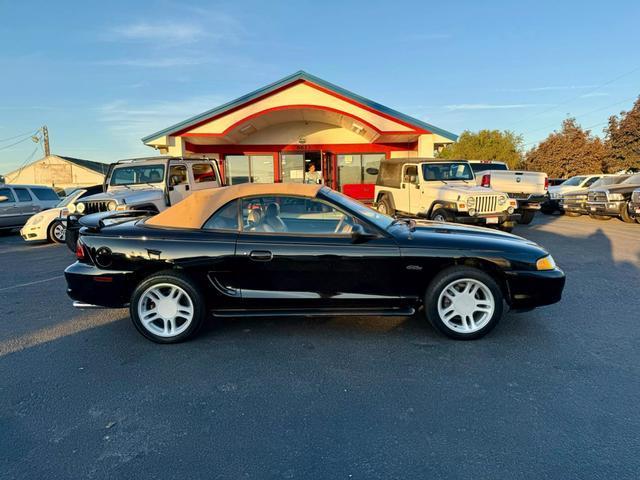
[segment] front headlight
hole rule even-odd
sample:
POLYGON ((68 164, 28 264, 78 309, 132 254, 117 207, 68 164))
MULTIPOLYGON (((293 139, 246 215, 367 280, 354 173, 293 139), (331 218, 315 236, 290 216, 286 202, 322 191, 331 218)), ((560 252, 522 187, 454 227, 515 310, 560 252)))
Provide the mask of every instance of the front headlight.
POLYGON ((506 203, 507 199, 507 197, 505 196, 500 196, 498 199, 498 205, 504 205, 506 203))
POLYGON ((618 193, 611 193, 608 195, 608 199, 614 201, 619 201, 624 200, 624 196, 622 194, 618 193))
POLYGON ((110 201, 107 206, 107 209, 110 211, 115 211, 117 207, 117 203, 114 201, 110 201))
POLYGON ((536 269, 539 270, 551 270, 555 269, 557 265, 556 264, 552 256, 551 255, 547 255, 547 256, 540 258, 536 263, 536 269))
POLYGON ((81 202, 77 204, 76 207, 77 212, 82 214, 85 210, 86 209, 86 205, 83 203, 81 202))
POLYGON ((36 225, 42 222, 43 218, 43 216, 42 215, 38 215, 33 217, 27 222, 29 225, 36 225))
POLYGON ((475 197, 468 197, 466 200, 466 202, 469 207, 473 207, 475 205, 476 201, 475 197))
POLYGON ((68 205, 68 211, 71 215, 72 214, 76 212, 76 205, 72 203, 73 204, 68 205))

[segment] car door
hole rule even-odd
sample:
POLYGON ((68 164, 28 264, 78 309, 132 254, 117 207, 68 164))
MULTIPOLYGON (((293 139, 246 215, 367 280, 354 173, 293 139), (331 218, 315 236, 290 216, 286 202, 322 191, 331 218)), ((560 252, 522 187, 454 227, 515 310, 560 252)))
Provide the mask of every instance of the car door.
POLYGON ((4 201, 0 201, 0 228, 4 228, 18 226, 20 225, 21 216, 18 209, 18 205, 16 201, 15 196, 11 188, 6 187, 4 188, 0 188, 0 197, 5 197, 4 201))
POLYGON ((27 188, 19 187, 12 187, 17 201, 17 212, 20 217, 19 224, 22 225, 33 215, 42 209, 39 203, 35 201, 32 195, 27 188))
POLYGON ((349 308, 385 308, 399 304, 399 282, 394 281, 400 259, 400 250, 393 239, 381 233, 364 243, 354 243, 350 232, 355 224, 371 229, 365 222, 341 211, 327 202, 316 199, 282 195, 245 198, 241 206, 242 224, 236 248, 240 276, 235 279, 240 289, 245 308, 268 310, 277 309, 308 309, 333 310, 349 308))
POLYGON ((413 164, 404 164, 402 171, 402 175, 400 184, 400 188, 394 198, 396 209, 408 213, 412 212, 411 199, 411 191, 416 185, 418 169, 417 165, 413 164))
POLYGON ((169 173, 167 178, 170 204, 174 205, 190 195, 190 186, 188 170, 186 164, 182 163, 171 163, 169 167, 169 173))

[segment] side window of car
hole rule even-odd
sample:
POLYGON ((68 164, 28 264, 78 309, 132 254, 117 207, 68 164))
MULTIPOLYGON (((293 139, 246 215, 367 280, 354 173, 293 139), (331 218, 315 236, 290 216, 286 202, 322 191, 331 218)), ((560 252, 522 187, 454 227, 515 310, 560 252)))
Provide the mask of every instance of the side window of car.
POLYGON ((239 230, 238 221, 238 201, 235 200, 222 207, 211 216, 204 225, 202 229, 209 230, 230 230, 235 231, 239 230))
POLYGON ((411 183, 413 184, 418 183, 418 173, 417 166, 415 165, 407 165, 405 167, 403 181, 406 183, 411 183))
POLYGON ((0 206, 3 203, 10 203, 8 202, 14 203, 15 199, 12 191, 8 188, 0 188, 0 196, 6 197, 7 199, 6 201, 2 202, 0 202, 0 206))
POLYGON ((45 201, 60 201, 60 198, 53 189, 49 188, 31 188, 31 191, 35 196, 38 200, 45 201))
POLYGON ((14 188, 14 191, 17 197, 19 202, 28 202, 32 201, 32 198, 30 194, 27 189, 23 188, 14 188))
POLYGON ((599 177, 591 177, 584 185, 584 187, 590 187, 593 183, 599 179, 599 177))
POLYGON ((271 233, 287 233, 317 235, 350 235, 354 224, 359 223, 355 218, 340 211, 325 202, 310 198, 289 196, 261 196, 242 199, 242 229, 246 232, 271 233))
POLYGON ((208 163, 197 163, 192 165, 192 170, 195 183, 212 182, 216 181, 216 176, 212 165, 208 163))
POLYGON ((171 165, 169 172, 169 185, 174 186, 188 183, 187 168, 185 165, 171 165))

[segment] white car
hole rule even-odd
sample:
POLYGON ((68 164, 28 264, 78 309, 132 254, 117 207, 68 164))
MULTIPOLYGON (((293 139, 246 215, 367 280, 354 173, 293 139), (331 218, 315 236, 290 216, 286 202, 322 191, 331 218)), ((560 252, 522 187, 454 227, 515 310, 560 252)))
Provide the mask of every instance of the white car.
POLYGON ((22 238, 26 241, 47 241, 55 243, 63 243, 65 240, 66 226, 66 218, 69 212, 68 205, 72 204, 84 196, 92 195, 96 193, 102 192, 102 185, 98 185, 74 190, 64 198, 53 208, 41 211, 30 217, 20 231, 22 238))
POLYGON ((548 198, 541 206, 541 212, 547 214, 552 214, 557 211, 561 211, 560 202, 564 194, 577 191, 581 189, 587 189, 595 182, 606 175, 603 174, 592 174, 590 175, 581 175, 572 177, 558 185, 549 187, 548 192, 548 198))

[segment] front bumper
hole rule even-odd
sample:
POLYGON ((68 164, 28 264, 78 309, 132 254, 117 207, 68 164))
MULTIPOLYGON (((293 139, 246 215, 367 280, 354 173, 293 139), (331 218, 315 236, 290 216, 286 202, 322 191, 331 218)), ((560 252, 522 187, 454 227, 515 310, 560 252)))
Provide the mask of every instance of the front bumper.
POLYGON ((514 310, 525 310, 541 306, 553 304, 561 300, 563 290, 565 283, 565 273, 560 269, 537 271, 516 271, 506 272, 506 276, 508 289, 508 296, 507 300, 510 306, 514 310))
POLYGON ((26 225, 20 230, 20 234, 25 241, 38 241, 47 240, 47 232, 43 225, 39 224, 37 225, 26 225))
POLYGON ((72 300, 86 304, 111 308, 121 308, 127 306, 135 286, 135 277, 133 272, 103 270, 85 263, 76 262, 65 269, 64 273, 67 284, 67 294, 72 300))
POLYGON ((522 215, 518 214, 493 214, 495 215, 486 214, 473 216, 457 214, 455 218, 456 223, 480 225, 490 226, 493 225, 515 225, 522 215))
POLYGON ((609 201, 607 202, 588 202, 587 207, 588 213, 595 215, 606 216, 618 216, 621 214, 621 210, 625 207, 625 201, 609 201))
POLYGON ((589 214, 586 202, 568 202, 562 201, 564 202, 560 202, 560 209, 566 212, 584 214, 589 214))

